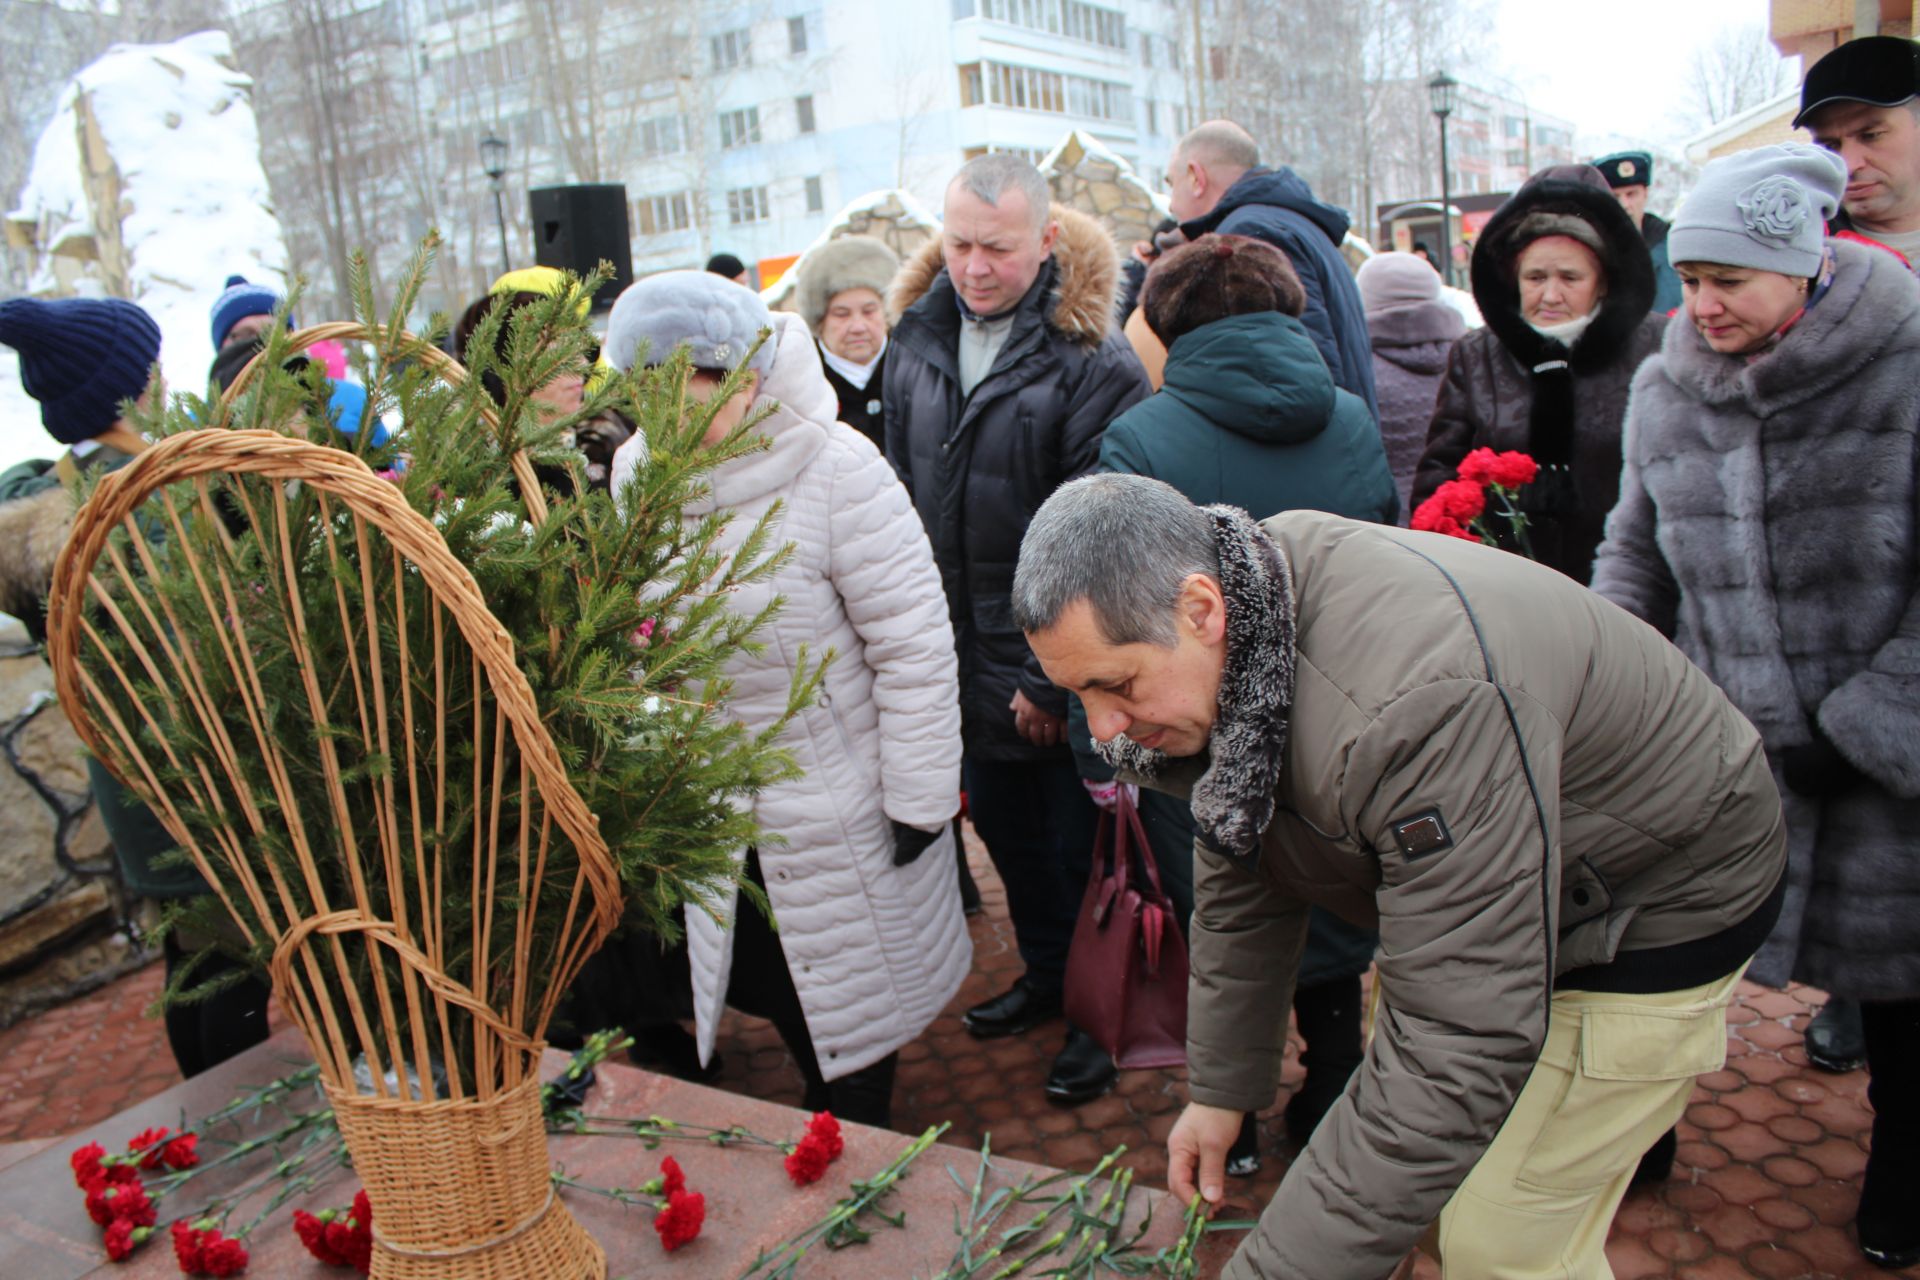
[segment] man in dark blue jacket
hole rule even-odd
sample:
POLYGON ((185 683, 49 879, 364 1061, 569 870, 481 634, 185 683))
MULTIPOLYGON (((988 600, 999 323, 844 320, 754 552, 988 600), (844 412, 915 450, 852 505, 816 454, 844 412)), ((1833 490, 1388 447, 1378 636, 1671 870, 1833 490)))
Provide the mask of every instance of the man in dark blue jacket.
POLYGON ((1354 275, 1339 250, 1351 220, 1345 211, 1319 201, 1303 179, 1288 167, 1262 168, 1257 145, 1245 130, 1228 120, 1204 122, 1182 138, 1169 160, 1166 177, 1170 208, 1189 242, 1208 232, 1257 237, 1286 253, 1307 293, 1302 319, 1339 387, 1361 397, 1378 420, 1369 335, 1354 275))

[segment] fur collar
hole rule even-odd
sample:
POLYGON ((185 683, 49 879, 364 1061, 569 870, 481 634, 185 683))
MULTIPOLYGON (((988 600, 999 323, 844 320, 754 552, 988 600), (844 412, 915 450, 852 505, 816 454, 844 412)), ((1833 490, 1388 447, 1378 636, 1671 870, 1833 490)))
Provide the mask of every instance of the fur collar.
POLYGON ((1832 285, 1816 305, 1806 312, 1773 350, 1754 360, 1714 352, 1684 315, 1668 326, 1662 353, 1667 375, 1684 391, 1707 404, 1742 406, 1763 417, 1833 391, 1894 349, 1912 353, 1920 339, 1915 329, 1920 297, 1911 275, 1893 254, 1843 241, 1830 241, 1836 267, 1832 285))
MULTIPOLYGON (((1200 839, 1213 851, 1246 863, 1256 859, 1262 835, 1273 818, 1288 738, 1289 717, 1294 693, 1296 607, 1290 567, 1262 528, 1246 512, 1228 505, 1203 507, 1213 522, 1227 622, 1227 655, 1205 769, 1193 786, 1190 801, 1200 839)), ((1096 747, 1115 768, 1151 781, 1174 762, 1164 752, 1143 749, 1123 735, 1096 747)))
MULTIPOLYGON (((1051 208, 1051 215, 1061 228, 1052 254, 1058 269, 1048 324, 1071 341, 1090 347, 1098 346, 1113 330, 1120 275, 1120 255, 1110 234, 1093 217, 1056 203, 1051 208)), ((897 325, 901 316, 940 282, 945 283, 941 240, 937 237, 924 245, 902 268, 889 291, 888 302, 892 322, 897 325)))

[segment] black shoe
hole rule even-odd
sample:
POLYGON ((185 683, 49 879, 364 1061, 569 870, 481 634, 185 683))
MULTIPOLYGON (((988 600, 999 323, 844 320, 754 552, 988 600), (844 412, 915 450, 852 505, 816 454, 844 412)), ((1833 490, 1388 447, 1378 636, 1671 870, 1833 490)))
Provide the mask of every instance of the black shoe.
POLYGON ((1804 1034, 1804 1047, 1810 1064, 1820 1070, 1832 1073, 1846 1073, 1863 1067, 1867 1061, 1866 1047, 1859 1006, 1856 1002, 1838 997, 1830 997, 1825 1007, 1813 1017, 1804 1034))
POLYGON ((1110 1055, 1086 1033, 1070 1026, 1064 1047, 1054 1061, 1045 1082, 1045 1094, 1053 1102, 1065 1105, 1078 1105, 1095 1099, 1110 1091, 1117 1078, 1117 1071, 1110 1055))
POLYGON ((1016 1035, 1039 1026, 1059 1016, 1063 1009, 1059 990, 1043 991, 1030 984, 1024 976, 1006 992, 972 1007, 963 1016, 963 1024, 974 1037, 985 1039, 1016 1035))
POLYGON ((1671 1177, 1677 1149, 1677 1130, 1669 1129, 1644 1153, 1629 1183, 1630 1188, 1657 1184, 1666 1181, 1671 1177))
POLYGON ((1920 1202, 1920 1160, 1887 1141, 1883 1152, 1880 1132, 1875 1132, 1876 1149, 1869 1159, 1862 1183, 1862 1192, 1855 1222, 1861 1250, 1868 1259, 1881 1268, 1899 1270, 1920 1263, 1920 1223, 1912 1211, 1920 1202))
POLYGON ((1254 1113, 1244 1113, 1239 1134, 1227 1153, 1224 1167, 1227 1175, 1237 1177, 1250 1177, 1258 1173, 1262 1166, 1257 1119, 1254 1113))

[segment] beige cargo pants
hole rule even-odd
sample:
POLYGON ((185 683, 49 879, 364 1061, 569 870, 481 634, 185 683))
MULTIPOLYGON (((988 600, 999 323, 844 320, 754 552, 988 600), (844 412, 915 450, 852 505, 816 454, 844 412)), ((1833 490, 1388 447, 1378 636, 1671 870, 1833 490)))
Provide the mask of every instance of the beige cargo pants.
POLYGON ((1539 1060, 1497 1137, 1441 1214, 1437 1231, 1438 1253, 1446 1280, 1613 1280, 1604 1252, 1608 1229, 1643 1152, 1680 1119, 1697 1076, 1721 1069, 1726 1053, 1725 1010, 1746 967, 1707 986, 1650 996, 1567 991, 1552 997, 1547 1036, 1539 1060))

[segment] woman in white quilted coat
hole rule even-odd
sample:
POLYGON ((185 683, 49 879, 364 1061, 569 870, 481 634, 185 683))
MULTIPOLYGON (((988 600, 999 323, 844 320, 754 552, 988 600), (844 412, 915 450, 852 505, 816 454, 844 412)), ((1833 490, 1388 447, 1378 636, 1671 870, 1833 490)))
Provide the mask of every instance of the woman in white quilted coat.
MULTIPOLYGON (((735 607, 751 614, 777 594, 785 603, 762 636, 763 651, 737 654, 727 669, 735 688, 727 711, 752 729, 770 724, 784 711, 799 649, 836 651, 818 698, 788 728, 782 741, 801 765, 801 776, 766 788, 753 801, 759 826, 785 841, 740 853, 772 902, 778 933, 748 903, 734 902, 730 929, 689 911, 688 932, 699 1052, 708 1060, 724 1003, 773 1020, 804 1073, 807 1108, 885 1127, 898 1051, 938 1015, 970 969, 971 953, 952 864, 950 820, 958 809, 961 751, 956 662, 945 597, 923 528, 893 470, 869 441, 836 420, 836 401, 802 320, 768 312, 755 293, 708 273, 685 271, 653 276, 623 291, 610 316, 606 353, 618 368, 659 363, 686 345, 696 367, 689 393, 705 400, 766 326, 774 331, 752 360, 753 382, 717 414, 712 440, 767 404, 778 406, 757 427, 771 447, 728 462, 710 475, 711 495, 684 512, 691 521, 719 507, 736 513, 722 540, 735 544, 775 502, 783 504, 777 535, 795 551, 772 579, 741 589, 735 607)), ((615 456, 615 493, 637 470, 645 444, 636 436, 615 456)))

